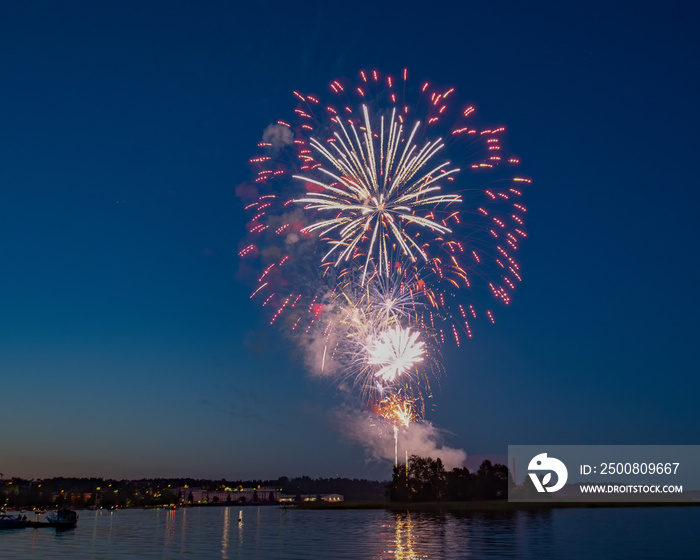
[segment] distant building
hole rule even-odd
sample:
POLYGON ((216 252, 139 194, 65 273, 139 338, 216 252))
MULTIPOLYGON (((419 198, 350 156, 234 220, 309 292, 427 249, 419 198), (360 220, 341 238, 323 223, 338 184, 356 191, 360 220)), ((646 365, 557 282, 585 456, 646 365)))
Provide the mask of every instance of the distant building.
POLYGON ((321 499, 326 502, 340 502, 344 501, 344 496, 336 493, 332 493, 330 494, 325 494, 321 495, 321 499))
POLYGON ((273 488, 235 488, 220 490, 208 490, 197 487, 181 487, 176 489, 179 503, 184 504, 190 503, 197 504, 230 503, 267 503, 280 501, 281 491, 273 488))
MULTIPOLYGON (((331 494, 321 494, 320 497, 321 501, 328 502, 340 502, 344 501, 343 495, 333 493, 331 494)), ((296 495, 281 494, 279 500, 280 503, 291 503, 296 501, 296 495)), ((305 495, 300 495, 301 501, 308 502, 318 501, 319 495, 317 494, 303 494, 305 495)))

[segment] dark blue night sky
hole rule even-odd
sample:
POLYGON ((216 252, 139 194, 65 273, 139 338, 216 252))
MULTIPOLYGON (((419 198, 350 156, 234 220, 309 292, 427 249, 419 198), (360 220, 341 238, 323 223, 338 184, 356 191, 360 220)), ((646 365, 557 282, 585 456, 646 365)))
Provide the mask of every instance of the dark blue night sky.
POLYGON ((342 401, 330 385, 310 379, 260 307, 249 301, 250 287, 237 279, 238 251, 246 220, 234 187, 252 178, 248 162, 267 124, 293 115, 293 89, 324 94, 331 79, 373 68, 454 85, 462 99, 475 102, 484 121, 508 125, 507 141, 533 182, 527 193, 529 237, 520 255, 525 278, 509 308, 461 348, 446 350, 444 374, 427 419, 448 432, 446 442, 475 456, 504 456, 508 444, 698 444, 698 335, 698 167, 700 116, 698 5, 692 2, 539 2, 354 3, 30 2, 5 0, 0 7, 0 469, 7 476, 188 476, 236 479, 287 475, 387 477, 391 465, 367 461, 363 449, 347 441, 328 419, 342 401))

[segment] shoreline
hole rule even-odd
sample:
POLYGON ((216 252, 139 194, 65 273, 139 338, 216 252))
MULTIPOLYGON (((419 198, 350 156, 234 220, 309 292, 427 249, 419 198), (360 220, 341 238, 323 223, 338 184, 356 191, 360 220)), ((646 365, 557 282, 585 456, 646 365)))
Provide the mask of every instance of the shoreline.
POLYGON ((491 501, 445 502, 369 502, 307 503, 290 506, 295 509, 306 510, 337 510, 360 509, 384 509, 392 511, 415 511, 488 512, 535 511, 557 509, 586 508, 619 508, 642 507, 689 507, 700 506, 700 502, 510 502, 501 500, 491 501))
MULTIPOLYGON (((180 504, 173 506, 131 506, 112 508, 76 507, 75 511, 113 511, 158 509, 173 510, 196 508, 217 508, 234 507, 244 509, 255 507, 263 507, 302 510, 366 510, 381 509, 396 512, 502 512, 529 511, 533 512, 557 509, 641 508, 656 507, 693 507, 700 506, 700 502, 602 502, 510 502, 503 500, 493 500, 491 501, 430 502, 387 502, 381 501, 359 502, 310 502, 285 504, 264 502, 256 503, 222 503, 180 504)), ((32 508, 7 508, 2 511, 36 511, 32 508)))

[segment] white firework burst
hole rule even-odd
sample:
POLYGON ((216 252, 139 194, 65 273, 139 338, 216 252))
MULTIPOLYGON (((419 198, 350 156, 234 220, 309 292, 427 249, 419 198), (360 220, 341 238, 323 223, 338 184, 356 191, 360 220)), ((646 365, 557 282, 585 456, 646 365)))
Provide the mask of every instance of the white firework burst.
POLYGON ((436 162, 437 155, 444 146, 441 139, 426 141, 421 149, 413 141, 421 125, 420 121, 415 123, 408 138, 404 137, 403 125, 396 117, 396 108, 393 111, 386 131, 384 117, 380 117, 380 133, 373 134, 367 105, 363 105, 364 125, 358 127, 351 121, 348 129, 338 116, 333 119, 343 133, 336 131, 326 147, 315 138, 310 138, 310 144, 334 170, 330 170, 321 165, 316 170, 329 178, 326 182, 301 174, 293 177, 323 188, 321 192, 311 192, 295 201, 307 204, 306 209, 333 214, 329 217, 324 217, 303 229, 308 232, 319 231, 321 237, 335 235, 328 240, 332 247, 323 258, 324 262, 333 255, 336 265, 354 259, 357 248, 365 255, 363 281, 372 261, 376 259, 378 272, 388 276, 390 272, 391 252, 398 246, 402 255, 414 262, 420 257, 428 263, 429 257, 419 243, 405 229, 410 223, 439 235, 450 233, 450 229, 434 218, 434 212, 438 206, 461 202, 460 195, 439 194, 442 188, 437 182, 459 172, 457 168, 449 169, 449 161, 436 162))
POLYGON ((425 343, 419 340, 420 332, 411 332, 410 328, 402 328, 399 324, 384 331, 371 343, 367 349, 368 354, 367 361, 370 366, 379 366, 373 375, 385 382, 391 383, 399 377, 408 372, 417 364, 423 361, 425 353, 425 343))

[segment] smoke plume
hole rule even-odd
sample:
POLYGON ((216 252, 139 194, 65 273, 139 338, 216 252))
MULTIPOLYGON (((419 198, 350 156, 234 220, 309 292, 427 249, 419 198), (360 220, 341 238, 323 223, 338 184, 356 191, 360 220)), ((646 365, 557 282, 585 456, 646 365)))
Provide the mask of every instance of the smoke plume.
MULTIPOLYGON (((345 409, 334 414, 335 428, 347 439, 362 446, 369 458, 381 461, 394 461, 394 443, 393 424, 386 420, 370 415, 345 409)), ((406 454, 435 459, 440 458, 446 470, 463 467, 467 459, 467 453, 463 450, 450 447, 444 444, 444 440, 447 433, 426 420, 411 423, 408 428, 400 425, 398 439, 398 459, 400 463, 405 462, 406 454)))

